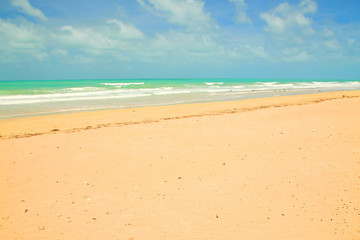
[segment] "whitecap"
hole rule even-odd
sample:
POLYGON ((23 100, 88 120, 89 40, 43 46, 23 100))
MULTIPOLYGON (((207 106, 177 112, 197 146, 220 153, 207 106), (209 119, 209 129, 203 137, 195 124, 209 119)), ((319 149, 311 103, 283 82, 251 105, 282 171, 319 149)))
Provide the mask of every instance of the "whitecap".
POLYGON ((223 82, 205 82, 205 84, 210 86, 215 85, 222 85, 225 83, 223 82))
POLYGON ((101 83, 102 85, 111 86, 116 86, 120 87, 124 86, 137 85, 142 85, 145 83, 143 82, 132 82, 130 83, 101 83))

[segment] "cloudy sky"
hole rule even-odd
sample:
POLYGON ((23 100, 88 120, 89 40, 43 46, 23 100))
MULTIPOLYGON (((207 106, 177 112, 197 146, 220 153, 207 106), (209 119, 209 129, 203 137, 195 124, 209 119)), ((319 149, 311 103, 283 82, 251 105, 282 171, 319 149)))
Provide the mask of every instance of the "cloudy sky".
POLYGON ((0 80, 23 79, 89 79, 159 78, 226 77, 231 78, 360 79, 360 0, 354 0, 202 0, 31 0, 0 0, 0 80))

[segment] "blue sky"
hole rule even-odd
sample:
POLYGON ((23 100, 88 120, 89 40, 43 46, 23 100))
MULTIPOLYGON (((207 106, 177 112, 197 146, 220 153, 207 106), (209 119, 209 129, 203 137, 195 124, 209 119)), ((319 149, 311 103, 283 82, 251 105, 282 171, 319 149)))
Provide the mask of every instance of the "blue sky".
POLYGON ((194 77, 237 78, 360 79, 360 0, 298 0, 292 1, 270 0, 78 0, 1 0, 0 5, 0 80, 23 79, 90 79, 155 78, 190 78, 194 77))

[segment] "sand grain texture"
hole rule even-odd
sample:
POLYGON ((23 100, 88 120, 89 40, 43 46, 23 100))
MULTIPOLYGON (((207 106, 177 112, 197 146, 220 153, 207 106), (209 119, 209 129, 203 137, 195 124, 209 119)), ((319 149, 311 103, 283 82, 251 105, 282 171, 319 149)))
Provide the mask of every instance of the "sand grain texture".
MULTIPOLYGON (((63 128, 55 124, 49 127, 60 129, 54 133, 46 134, 45 128, 40 136, 17 138, 5 131, 0 133, 7 138, 0 140, 1 159, 0 164, 0 239, 192 239, 275 239, 360 239, 360 97, 336 99, 307 104, 303 96, 292 97, 282 99, 282 104, 293 101, 289 106, 256 108, 252 111, 228 111, 235 108, 241 109, 241 102, 211 104, 182 106, 172 106, 161 108, 175 111, 145 111, 148 121, 142 117, 136 124, 111 125, 94 129, 68 132, 64 131, 87 126, 77 118, 67 118, 63 128)), ((31 125, 32 119, 15 120, 31 124, 10 130, 24 136, 37 125, 31 125)), ((115 123, 120 120, 107 118, 107 123, 115 123)), ((257 100, 266 105, 271 99, 257 100)), ((97 119, 102 119, 103 112, 97 112, 97 119)), ((140 115, 132 116, 121 116, 126 120, 140 115)), ((9 119, 0 129, 13 121, 9 119)), ((89 122, 94 123, 94 117, 89 122)))

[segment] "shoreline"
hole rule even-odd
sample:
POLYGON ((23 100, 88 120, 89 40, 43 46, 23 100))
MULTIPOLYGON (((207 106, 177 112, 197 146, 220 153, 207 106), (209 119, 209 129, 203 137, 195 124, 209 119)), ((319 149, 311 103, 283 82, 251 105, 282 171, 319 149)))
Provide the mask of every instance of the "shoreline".
POLYGON ((74 80, 57 83, 53 81, 31 81, 21 84, 11 81, 5 84, 3 90, 0 85, 0 119, 6 119, 23 118, 71 113, 146 107, 176 105, 199 103, 221 102, 270 97, 307 94, 325 92, 360 90, 360 80, 285 80, 259 79, 259 81, 243 79, 194 79, 162 80, 156 79, 150 80, 140 79, 135 81, 115 80, 92 80, 86 81, 74 80))
POLYGON ((84 112, 68 113, 32 117, 3 119, 0 120, 0 139, 22 138, 46 134, 52 134, 60 132, 72 132, 103 128, 106 127, 118 127, 127 125, 156 122, 174 119, 217 115, 250 111, 266 108, 310 104, 329 100, 349 98, 360 97, 360 90, 352 90, 350 91, 341 91, 316 93, 297 95, 293 95, 247 99, 233 101, 194 103, 174 105, 141 107, 84 112))

